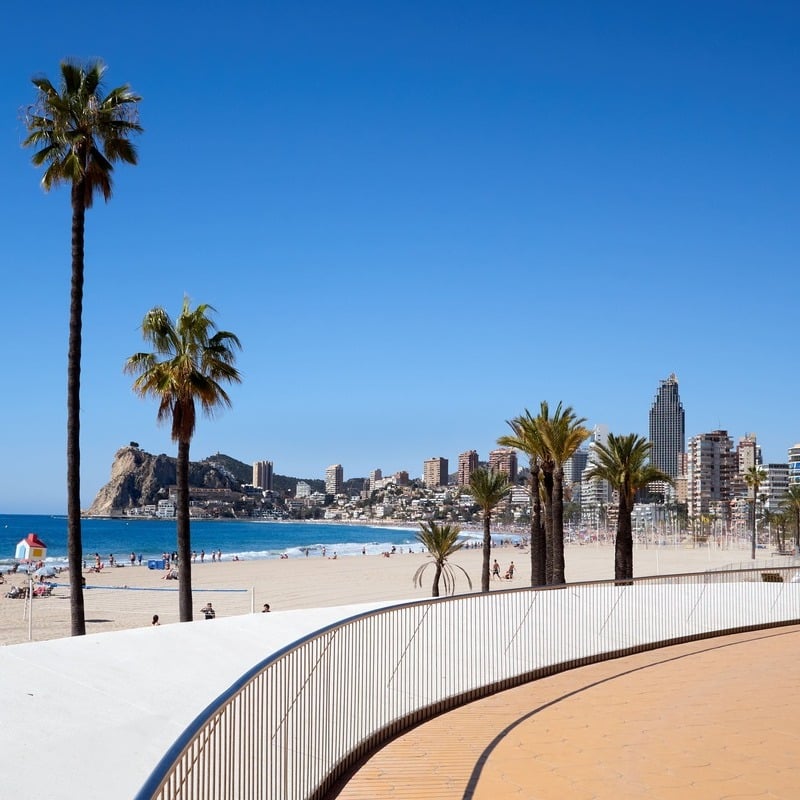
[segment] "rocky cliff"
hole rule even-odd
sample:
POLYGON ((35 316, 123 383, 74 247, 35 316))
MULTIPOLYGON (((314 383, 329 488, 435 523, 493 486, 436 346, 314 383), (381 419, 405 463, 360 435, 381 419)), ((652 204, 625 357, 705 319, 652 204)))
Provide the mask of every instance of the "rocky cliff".
MULTIPOLYGON (((146 452, 135 446, 126 446, 117 451, 112 465, 110 481, 100 490, 86 513, 91 516, 111 516, 119 514, 125 509, 154 503, 167 497, 167 488, 176 484, 176 459, 163 454, 155 456, 146 452)), ((238 491, 242 486, 229 469, 227 464, 222 463, 224 456, 190 463, 189 476, 190 487, 223 488, 238 491)))

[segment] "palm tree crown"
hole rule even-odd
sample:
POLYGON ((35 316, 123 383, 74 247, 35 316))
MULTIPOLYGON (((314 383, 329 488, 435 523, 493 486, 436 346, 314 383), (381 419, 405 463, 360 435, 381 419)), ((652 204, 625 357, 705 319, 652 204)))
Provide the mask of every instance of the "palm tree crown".
POLYGON ((100 60, 84 65, 65 60, 61 65, 61 80, 58 90, 45 76, 31 79, 38 91, 37 101, 29 108, 26 121, 29 134, 23 146, 39 148, 31 158, 36 167, 46 165, 41 184, 46 191, 64 182, 81 188, 81 200, 85 208, 91 207, 94 194, 98 191, 107 201, 112 193, 112 174, 114 161, 137 164, 137 152, 129 137, 142 131, 137 118, 137 105, 141 98, 132 92, 128 85, 119 86, 103 96, 102 80, 106 69, 100 60))
POLYGON ((172 419, 172 439, 177 442, 191 439, 196 426, 196 403, 200 403, 205 414, 212 416, 218 405, 230 406, 230 399, 220 382, 239 383, 241 378, 235 366, 235 349, 241 349, 241 343, 234 333, 218 331, 209 315, 215 309, 204 303, 192 310, 186 297, 180 315, 175 323, 163 308, 157 307, 150 310, 145 317, 142 325, 143 337, 154 347, 154 352, 143 352, 132 355, 126 365, 126 371, 137 376, 133 388, 141 397, 153 396, 159 400, 158 421, 172 419))
MULTIPOLYGON (((432 558, 417 569, 413 578, 415 586, 421 585, 422 575, 429 564, 434 564, 435 570, 431 593, 433 597, 439 597, 439 580, 443 580, 446 594, 453 594, 455 587, 455 573, 452 566, 448 563, 448 559, 463 547, 464 542, 459 540, 460 528, 449 524, 440 525, 434 522, 422 522, 420 526, 420 531, 416 533, 416 538, 428 551, 432 558)), ((472 588, 471 580, 465 569, 459 565, 455 565, 466 577, 469 588, 472 588)))
POLYGON ((230 406, 230 399, 221 382, 238 383, 242 379, 235 365, 235 350, 242 348, 238 337, 227 331, 218 331, 210 316, 214 309, 206 304, 200 304, 193 310, 185 297, 181 313, 174 323, 163 308, 157 307, 147 313, 142 324, 143 338, 155 348, 153 352, 137 352, 126 361, 125 371, 137 376, 133 384, 134 391, 142 397, 153 396, 159 401, 158 421, 172 420, 171 438, 178 443, 177 474, 177 531, 179 566, 179 609, 181 621, 192 621, 188 471, 190 442, 196 426, 196 403, 211 417, 218 406, 230 406))

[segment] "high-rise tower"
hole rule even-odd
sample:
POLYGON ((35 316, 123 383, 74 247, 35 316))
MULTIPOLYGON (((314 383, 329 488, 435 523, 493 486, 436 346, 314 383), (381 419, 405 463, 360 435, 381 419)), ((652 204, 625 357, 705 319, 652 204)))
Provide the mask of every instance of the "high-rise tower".
POLYGON ((273 462, 269 461, 258 461, 253 463, 253 472, 252 485, 263 490, 273 490, 273 462))
POLYGON ((660 381, 658 390, 649 413, 649 437, 651 445, 651 464, 675 479, 680 475, 680 455, 685 451, 685 416, 678 390, 678 381, 674 373, 665 380, 660 381))

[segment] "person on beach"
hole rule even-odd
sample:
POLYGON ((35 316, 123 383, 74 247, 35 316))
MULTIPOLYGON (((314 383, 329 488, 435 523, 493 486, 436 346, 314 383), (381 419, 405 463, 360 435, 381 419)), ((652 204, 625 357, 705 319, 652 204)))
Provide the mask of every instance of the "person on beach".
POLYGON ((513 579, 514 569, 515 571, 515 566, 513 561, 511 561, 505 575, 505 578, 509 580, 513 579))
POLYGON ((134 566, 135 565, 136 557, 135 553, 133 552, 131 552, 130 556, 130 560, 131 566, 134 566))
POLYGON ((493 563, 492 572, 492 577, 499 579, 501 578, 500 571, 500 566, 496 558, 493 563))
POLYGON ((138 565, 141 566, 142 562, 143 555, 140 552, 138 555, 138 565))
POLYGON ((203 613, 206 620, 210 620, 215 618, 215 611, 212 606, 211 602, 208 602, 206 606, 201 609, 201 613, 203 613))
POLYGON ((270 605, 267 603, 263 604, 262 613, 269 613, 270 611, 270 605))
POLYGON ((153 615, 151 626, 159 626, 160 624, 159 619, 159 615, 155 614, 157 615, 153 615))
POLYGON ((200 554, 200 560, 202 564, 204 561, 205 553, 204 549, 201 549, 200 554))

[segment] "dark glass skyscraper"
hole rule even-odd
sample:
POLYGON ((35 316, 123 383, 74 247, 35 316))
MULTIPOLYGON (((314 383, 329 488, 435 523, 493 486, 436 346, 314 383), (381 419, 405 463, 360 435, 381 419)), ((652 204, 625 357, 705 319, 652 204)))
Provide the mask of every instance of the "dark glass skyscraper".
POLYGON ((679 476, 680 455, 685 450, 685 419, 684 410, 679 396, 677 379, 674 373, 665 380, 660 381, 658 390, 650 410, 649 421, 649 437, 651 444, 651 464, 674 478, 679 476))

